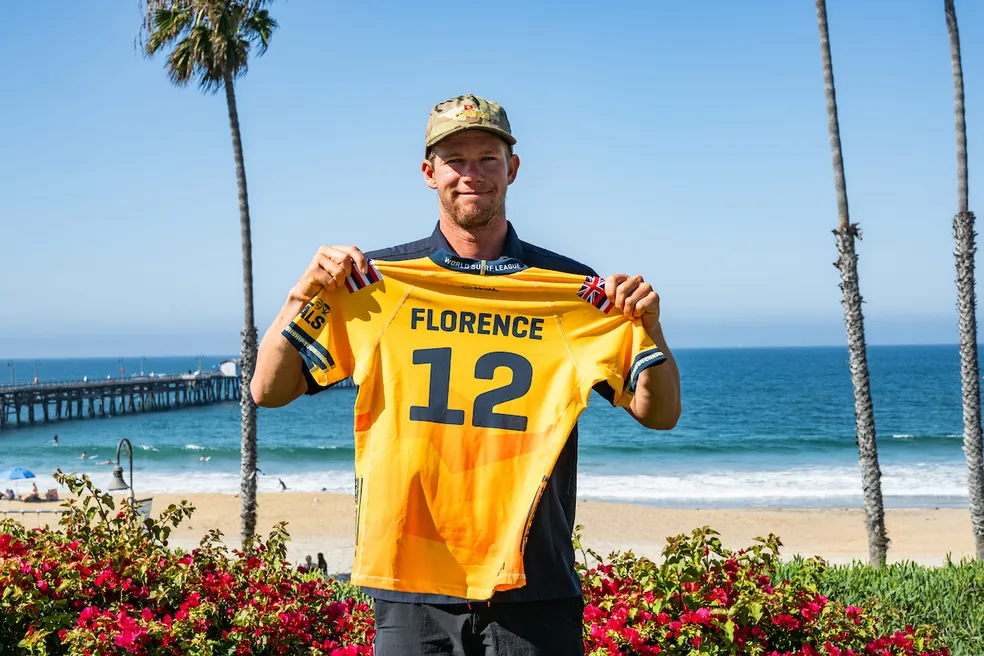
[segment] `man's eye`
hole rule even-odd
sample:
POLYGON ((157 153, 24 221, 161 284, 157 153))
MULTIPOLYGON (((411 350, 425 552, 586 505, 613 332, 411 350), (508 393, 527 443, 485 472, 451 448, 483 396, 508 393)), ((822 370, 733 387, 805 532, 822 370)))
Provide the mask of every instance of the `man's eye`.
POLYGON ((497 158, 494 156, 487 156, 482 159, 485 161, 497 161, 497 158))
POLYGON ((447 164, 452 164, 461 162, 462 161, 458 158, 454 158, 446 160, 445 160, 447 164))

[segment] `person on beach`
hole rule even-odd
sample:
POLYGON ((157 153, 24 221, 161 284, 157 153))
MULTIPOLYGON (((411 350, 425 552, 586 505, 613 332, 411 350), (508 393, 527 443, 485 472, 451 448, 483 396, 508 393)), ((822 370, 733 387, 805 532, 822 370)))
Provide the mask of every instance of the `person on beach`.
POLYGON ((53 438, 53 442, 54 446, 58 446, 59 444, 59 438, 57 434, 54 434, 53 438))
MULTIPOLYGON (((640 325, 652 352, 661 351, 659 362, 648 362, 638 368, 634 393, 621 396, 618 403, 646 428, 673 429, 681 412, 678 370, 662 333, 658 295, 642 277, 616 273, 601 281, 590 267, 521 240, 505 213, 506 190, 516 179, 521 160, 512 152, 515 141, 503 107, 469 94, 440 103, 432 109, 425 136, 425 156, 421 166, 425 184, 437 192, 439 221, 431 234, 418 241, 366 253, 353 246, 320 246, 261 342, 250 392, 258 405, 275 408, 326 388, 315 380, 288 331, 295 318, 311 311, 313 300, 323 289, 341 294, 379 279, 371 260, 394 262, 440 256, 476 273, 497 262, 585 277, 592 305, 614 309, 640 325)), ((577 431, 576 423, 535 500, 521 557, 526 579, 521 586, 497 591, 480 600, 444 594, 364 587, 375 600, 376 656, 449 654, 518 655, 583 655, 581 631, 583 610, 582 591, 574 565, 572 533, 575 522, 577 431)), ((418 363, 431 367, 430 405, 411 408, 428 421, 458 427, 463 421, 448 408, 448 388, 434 382, 443 362, 431 353, 418 363)), ((479 278, 474 285, 462 285, 457 294, 478 296, 495 292, 495 278, 479 278)), ((452 537, 444 544, 438 526, 434 557, 445 557, 452 537)), ((500 412, 488 414, 497 422, 526 419, 500 412)), ((530 330, 513 327, 514 336, 537 338, 530 330)), ((435 488, 437 480, 424 480, 419 488, 435 488)), ((374 510, 366 503, 359 513, 369 516, 374 510)), ((440 331, 442 327, 427 320, 426 329, 440 331)), ((501 397, 493 403, 501 404, 518 396, 501 397)), ((337 364, 328 351, 327 367, 337 364)), ((357 504, 363 492, 356 483, 357 504)), ((460 332, 466 332, 464 312, 460 332)), ((330 311, 327 304, 321 310, 326 317, 330 311)), ((306 314, 316 322, 324 318, 306 314)))
POLYGON ((32 483, 32 491, 30 495, 25 496, 22 500, 26 502, 40 502, 40 497, 38 489, 36 483, 32 483))
POLYGON ((287 490, 287 486, 286 485, 282 479, 278 478, 278 484, 280 488, 281 491, 285 491, 287 490))
POLYGON ((328 571, 327 563, 323 553, 319 552, 317 555, 317 567, 323 575, 327 575, 328 571))

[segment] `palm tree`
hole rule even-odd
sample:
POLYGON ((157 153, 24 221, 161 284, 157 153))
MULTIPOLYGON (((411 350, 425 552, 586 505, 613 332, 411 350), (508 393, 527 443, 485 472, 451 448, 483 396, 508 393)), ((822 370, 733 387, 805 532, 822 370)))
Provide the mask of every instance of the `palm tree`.
POLYGON ((949 36, 952 72, 954 85, 954 104, 957 150, 958 211, 953 220, 957 280, 964 429, 964 446, 968 467, 969 503, 978 559, 984 559, 984 462, 982 458, 982 436, 979 365, 978 360, 974 261, 975 251, 974 215, 968 208, 967 146, 962 69, 959 35, 953 0, 943 0, 949 36))
POLYGON ((838 228, 834 230, 839 257, 835 263, 841 274, 842 299, 848 341, 850 368, 854 392, 857 439, 859 450, 869 547, 869 562, 879 567, 885 563, 889 543, 884 520, 884 509, 881 488, 881 474, 879 465, 864 331, 864 322, 858 276, 855 238, 862 238, 858 224, 850 224, 843 160, 840 139, 825 0, 816 0, 816 7, 821 49, 829 133, 832 154, 839 221, 838 228))
POLYGON ((250 48, 257 45, 260 56, 265 52, 277 24, 266 8, 272 0, 148 0, 142 34, 142 45, 147 56, 152 56, 165 49, 169 50, 166 68, 169 79, 177 86, 186 86, 193 78, 204 93, 213 93, 225 89, 231 132, 239 199, 244 305, 244 326, 241 337, 241 538, 244 543, 254 535, 256 518, 256 478, 257 467, 256 409, 249 391, 249 384, 254 372, 257 344, 257 335, 254 318, 250 220, 242 144, 234 87, 235 80, 247 72, 250 48))

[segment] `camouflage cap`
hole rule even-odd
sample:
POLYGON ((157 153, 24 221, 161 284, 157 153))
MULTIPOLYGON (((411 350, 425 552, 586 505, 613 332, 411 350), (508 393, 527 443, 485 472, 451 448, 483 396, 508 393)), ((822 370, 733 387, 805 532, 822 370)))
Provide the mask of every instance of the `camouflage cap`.
POLYGON ((471 129, 479 129, 491 132, 502 138, 512 146, 517 140, 512 136, 508 119, 505 110, 498 104, 472 94, 450 99, 436 105, 431 111, 427 126, 425 138, 425 150, 447 137, 458 132, 471 129))

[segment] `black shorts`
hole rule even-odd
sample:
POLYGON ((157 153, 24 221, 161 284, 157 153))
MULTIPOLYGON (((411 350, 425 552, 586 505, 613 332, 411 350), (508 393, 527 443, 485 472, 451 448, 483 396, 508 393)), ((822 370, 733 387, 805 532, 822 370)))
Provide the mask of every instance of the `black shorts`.
POLYGON ((582 635, 583 601, 580 596, 564 599, 523 602, 476 602, 469 604, 418 604, 375 600, 376 637, 374 643, 374 656, 583 656, 584 650, 582 635))

